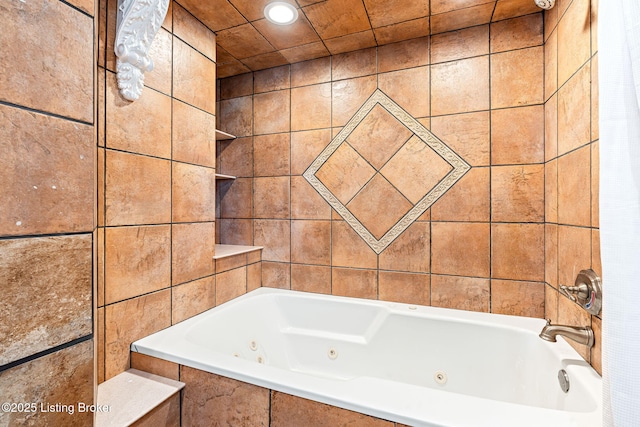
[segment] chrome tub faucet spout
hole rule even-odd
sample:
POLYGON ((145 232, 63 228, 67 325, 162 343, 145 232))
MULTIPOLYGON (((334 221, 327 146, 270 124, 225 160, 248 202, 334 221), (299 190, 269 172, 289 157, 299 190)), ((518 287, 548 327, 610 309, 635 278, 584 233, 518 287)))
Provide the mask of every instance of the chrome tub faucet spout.
POLYGON ((546 341, 556 342, 556 336, 559 335, 563 336, 579 343, 591 347, 594 345, 594 334, 592 329, 588 326, 582 327, 563 325, 552 325, 550 320, 547 320, 547 324, 543 328, 539 336, 546 341))

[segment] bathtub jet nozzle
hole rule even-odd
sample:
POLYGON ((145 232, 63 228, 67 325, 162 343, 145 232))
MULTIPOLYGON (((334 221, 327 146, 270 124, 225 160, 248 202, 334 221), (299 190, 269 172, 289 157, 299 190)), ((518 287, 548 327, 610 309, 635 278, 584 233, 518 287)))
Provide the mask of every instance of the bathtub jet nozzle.
POLYGON ((592 329, 588 326, 580 327, 565 325, 552 325, 550 320, 547 320, 547 324, 543 328, 538 337, 550 342, 556 342, 556 336, 560 335, 587 346, 590 348, 594 345, 594 334, 592 329))

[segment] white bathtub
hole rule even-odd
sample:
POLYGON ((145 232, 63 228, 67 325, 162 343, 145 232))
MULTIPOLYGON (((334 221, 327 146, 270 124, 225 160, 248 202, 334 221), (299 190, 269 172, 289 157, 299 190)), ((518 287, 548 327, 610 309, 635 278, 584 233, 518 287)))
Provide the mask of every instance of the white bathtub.
POLYGON ((265 288, 261 288, 134 343, 131 350, 231 378, 385 419, 416 426, 509 426, 581 426, 602 426, 601 377, 562 339, 550 344, 537 336, 545 324, 544 320, 331 296, 265 288), (559 369, 565 369, 570 378, 570 391, 564 394, 557 378, 559 369))

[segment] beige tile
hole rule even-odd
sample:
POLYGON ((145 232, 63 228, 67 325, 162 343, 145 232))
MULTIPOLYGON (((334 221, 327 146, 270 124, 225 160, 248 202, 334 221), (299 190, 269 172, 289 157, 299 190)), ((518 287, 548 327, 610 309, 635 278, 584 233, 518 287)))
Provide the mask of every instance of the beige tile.
POLYGON ((432 272, 438 274, 447 274, 482 277, 489 277, 490 251, 490 232, 488 223, 444 223, 434 222, 431 229, 432 237, 432 267, 432 272))
POLYGON ((426 274, 420 274, 399 272, 383 271, 379 271, 379 300, 399 302, 410 304, 423 305, 430 305, 430 275, 426 274))
POLYGON ((564 224, 590 227, 591 223, 591 209, 585 208, 585 206, 592 206, 591 195, 591 146, 586 146, 559 158, 558 159, 558 222, 564 224))
POLYGON ((216 295, 215 276, 212 276, 177 286, 172 289, 172 304, 171 308, 172 314, 172 324, 175 324, 207 310, 216 305, 216 295))
POLYGON ((529 281, 544 281, 544 224, 492 224, 491 237, 491 269, 493 278, 529 281))
POLYGON ((492 164, 513 164, 542 163, 544 159, 545 141, 545 126, 544 107, 540 105, 526 107, 502 109, 491 111, 491 150, 492 164))
POLYGON ((598 54, 596 52, 591 62, 591 140, 594 141, 599 139, 599 76, 598 72, 599 66, 598 54))
POLYGON ((334 81, 358 77, 375 74, 377 69, 376 58, 377 49, 367 49, 336 55, 331 58, 332 80, 334 81))
POLYGON ((291 264, 291 289, 293 290, 327 294, 331 294, 331 267, 326 266, 291 264))
POLYGON ((97 320, 96 325, 94 344, 96 348, 95 357, 95 363, 97 366, 97 376, 95 386, 105 381, 105 307, 98 307, 96 314, 97 320))
POLYGON ((173 109, 171 134, 172 138, 172 159, 203 166, 216 167, 216 148, 215 135, 216 117, 201 110, 174 99, 172 102, 173 109))
POLYGON ((131 368, 161 376, 178 381, 179 379, 179 364, 155 357, 132 351, 131 354, 131 368))
POLYGON ((268 389, 231 379, 181 365, 180 372, 180 379, 188 385, 184 390, 182 397, 182 424, 193 426, 202 425, 202 420, 214 420, 223 425, 243 425, 261 427, 267 427, 269 423, 269 412, 270 402, 268 389))
POLYGON ((105 209, 106 225, 124 225, 162 223, 168 223, 171 218, 171 166, 169 161, 115 151, 106 150, 106 174, 105 209))
POLYGON ((247 263, 247 257, 246 252, 242 254, 238 254, 224 257, 216 259, 216 273, 218 273, 234 269, 245 266, 247 263))
POLYGON ((0 398, 3 402, 20 403, 36 403, 39 409, 34 412, 15 412, 3 413, 2 421, 3 425, 11 426, 18 425, 32 425, 82 427, 93 424, 93 415, 90 411, 82 412, 75 411, 71 414, 67 411, 39 411, 41 403, 45 406, 59 404, 72 405, 75 410, 79 401, 90 405, 94 403, 93 341, 89 340, 81 343, 35 359, 4 371, 0 372, 0 398))
POLYGON ((425 117, 430 115, 429 85, 423 83, 429 80, 429 66, 423 66, 409 69, 401 70, 380 74, 378 76, 378 85, 380 89, 410 114, 414 117, 425 117))
POLYGON ((489 112, 479 112, 475 113, 460 114, 431 118, 431 131, 472 166, 485 166, 490 164, 490 116, 489 112))
POLYGON ((117 303, 106 307, 105 316, 106 331, 105 338, 105 354, 106 358, 105 379, 109 379, 129 368, 129 358, 130 344, 136 340, 170 326, 171 320, 171 313, 170 308, 171 300, 170 289, 161 291, 117 303))
POLYGON ((524 282, 501 280, 491 280, 491 313, 543 318, 545 314, 545 305, 544 284, 537 282, 524 282))
POLYGON ((413 39, 396 43, 388 44, 378 47, 377 57, 378 63, 378 72, 381 73, 422 66, 429 65, 429 37, 420 37, 422 38, 413 39))
POLYGON ((247 265, 247 293, 262 286, 262 262, 258 262, 253 264, 247 265))
POLYGON ((0 10, 0 21, 7 24, 0 36, 0 44, 3 48, 2 64, 0 75, 1 101, 76 119, 92 124, 94 103, 93 94, 93 49, 93 20, 89 17, 65 4, 52 0, 41 0, 36 2, 8 4, 0 10), (59 40, 65 40, 64 50, 60 48, 59 40))
POLYGON ((490 280, 486 279, 456 276, 449 276, 431 275, 431 305, 439 307, 475 311, 488 312, 490 305, 490 280))
POLYGON ((558 223, 558 169, 557 167, 558 161, 554 160, 545 164, 545 218, 546 222, 558 223))
POLYGON ((43 237, 0 240, 0 287, 3 297, 0 301, 0 310, 3 314, 0 320, 0 337, 2 337, 3 350, 0 356, 0 365, 5 365, 17 360, 90 334, 92 330, 92 239, 90 234, 84 235, 43 237))
POLYGON ((260 94, 254 96, 254 135, 288 132, 291 130, 290 107, 290 101, 291 97, 290 90, 280 90, 271 92, 260 94))
POLYGON ((308 182, 305 178, 298 176, 291 176, 291 215, 292 219, 330 219, 331 213, 331 207, 308 182))
POLYGON ((464 221, 485 222, 489 221, 490 211, 490 197, 489 193, 490 185, 490 169, 485 167, 480 168, 473 168, 468 172, 442 196, 433 205, 431 209, 431 218, 435 221, 464 221))
POLYGON ((169 225, 161 226, 127 227, 106 228, 105 240, 105 303, 109 304, 169 287, 171 283, 171 245, 171 231, 169 225))
POLYGON ((332 294, 334 295, 372 299, 377 299, 378 293, 377 273, 376 270, 366 270, 342 268, 332 268, 332 294))
POLYGON ((0 104, 0 137, 2 148, 3 166, 0 170, 0 181, 6 184, 0 187, 0 235, 20 235, 88 231, 94 227, 94 197, 96 177, 95 164, 96 153, 92 135, 92 127, 0 104))
POLYGON ((216 61, 216 45, 215 34, 189 12, 176 3, 173 6, 173 34, 178 37, 193 47, 213 61, 216 61))
POLYGON ((544 185, 544 165, 502 166, 492 168, 491 191, 491 213, 493 221, 502 222, 543 222, 545 210, 544 185))
POLYGON ((215 292, 216 293, 215 298, 216 305, 219 305, 230 300, 246 293, 247 289, 247 275, 246 266, 244 267, 237 268, 220 273, 216 275, 215 292))
POLYGON ((598 140, 591 145, 591 227, 599 227, 600 220, 599 217, 599 211, 600 199, 599 195, 600 181, 599 175, 600 171, 599 148, 600 144, 598 140))
POLYGON ((489 25, 483 25, 440 34, 436 34, 431 37, 431 61, 433 64, 443 62, 451 61, 489 54, 489 25))
POLYGON ((331 87, 330 83, 320 84, 291 89, 291 131, 307 130, 330 127, 331 123, 331 87))
POLYGON ((149 50, 149 57, 153 58, 154 66, 153 71, 145 73, 144 84, 147 88, 151 88, 170 96, 172 92, 172 40, 173 38, 170 32, 161 27, 153 41, 149 50))
POLYGON ((591 243, 592 239, 591 234, 591 229, 587 228, 567 226, 562 225, 558 227, 558 284, 569 286, 573 286, 576 278, 580 271, 591 267, 591 243))
POLYGON ((220 124, 218 128, 223 131, 227 132, 238 137, 248 136, 253 134, 253 96, 245 96, 221 101, 219 102, 219 112, 217 118, 220 124))
POLYGON ((534 47, 491 55, 491 108, 500 108, 539 104, 543 102, 544 92, 544 56, 542 47, 534 47))
POLYGON ((215 63, 202 54, 180 40, 174 37, 173 44, 173 94, 175 98, 201 109, 211 114, 215 114, 215 89, 216 67, 215 63))
POLYGON ((268 287, 286 289, 290 289, 291 285, 291 264, 287 263, 271 262, 262 261, 262 287, 268 287))
POLYGON ((545 140, 545 161, 548 161, 557 157, 558 153, 558 97, 554 94, 545 104, 545 132, 544 136, 545 140))
POLYGON ((329 82, 331 81, 331 59, 327 57, 294 63, 291 66, 291 86, 296 87, 329 82))
POLYGON ((172 221, 177 222, 210 221, 215 220, 215 170, 213 169, 181 163, 173 162, 172 191, 172 221))
POLYGON ((213 262, 215 239, 215 222, 204 222, 201 223, 174 224, 171 228, 171 233, 172 237, 171 242, 171 259, 172 284, 177 284, 200 278, 214 273, 215 267, 213 262))
POLYGON ((261 218, 278 219, 290 217, 290 177, 266 177, 264 178, 255 178, 253 183, 254 187, 254 218, 261 218))
POLYGON ((491 24, 491 52, 500 52, 542 45, 543 43, 543 14, 537 13, 521 17, 495 22, 491 24))
POLYGON ((290 133, 280 133, 278 134, 273 134, 257 136, 253 137, 254 143, 253 156, 254 164, 253 168, 254 172, 254 176, 281 176, 290 174, 290 133))
POLYGON ((301 425, 313 426, 328 425, 347 425, 357 427, 392 427, 394 423, 348 410, 310 400, 305 399, 276 391, 272 391, 271 406, 271 426, 276 427, 293 427, 301 425))
POLYGON ((587 61, 591 54, 590 9, 590 1, 574 2, 568 7, 567 12, 563 15, 558 24, 558 84, 561 86, 587 61))
POLYGON ((555 224, 545 224, 545 282, 557 289, 558 287, 558 226, 555 224))
POLYGON ((546 285, 545 288, 545 319, 551 320, 552 323, 557 323, 558 315, 558 291, 550 286, 546 285))
POLYGON ((291 222, 288 220, 272 220, 268 219, 264 220, 257 219, 253 221, 254 223, 254 244, 258 246, 263 246, 262 259, 268 261, 291 262, 291 222))
POLYGON ((379 268, 387 270, 395 270, 426 273, 430 271, 430 224, 427 222, 414 222, 387 247, 379 256, 379 268))
POLYGON ((557 31, 553 31, 545 43, 544 49, 545 63, 545 100, 549 99, 558 89, 558 62, 557 37, 558 33, 557 31))
POLYGON ((377 79, 375 75, 338 81, 332 83, 332 126, 344 126, 362 105, 373 93, 377 87, 377 79))
POLYGON ((180 394, 175 394, 131 425, 131 427, 180 427, 180 394))
POLYGON ((566 84, 559 89, 558 94, 558 155, 564 154, 589 142, 591 138, 591 115, 590 111, 591 107, 590 84, 590 66, 588 63, 574 75, 570 79, 566 84))
POLYGON ((331 233, 331 221, 295 220, 291 222, 291 261, 295 263, 309 264, 330 265, 331 233))
POLYGON ((316 130, 291 133, 291 173, 297 175, 301 175, 309 166, 312 162, 331 141, 331 132, 328 128, 323 130, 316 130))
POLYGON ((332 266, 338 266, 364 268, 377 268, 377 255, 355 231, 345 221, 332 221, 331 256, 331 260, 332 266))
POLYGON ((478 57, 439 64, 431 66, 431 112, 433 116, 483 110, 489 109, 489 56, 478 57))
POLYGON ((218 141, 216 154, 217 158, 217 172, 238 177, 253 177, 253 137, 236 138, 231 141, 218 141))

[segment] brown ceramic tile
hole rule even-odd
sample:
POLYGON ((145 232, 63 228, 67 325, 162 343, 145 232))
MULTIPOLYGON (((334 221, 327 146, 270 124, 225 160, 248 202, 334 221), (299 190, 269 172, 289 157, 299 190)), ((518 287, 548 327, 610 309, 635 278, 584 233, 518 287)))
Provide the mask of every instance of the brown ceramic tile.
POLYGON ((295 220, 291 222, 291 248, 292 254, 291 261, 295 263, 309 264, 330 265, 331 233, 331 225, 330 221, 295 220))
POLYGON ((0 354, 0 366, 90 334, 92 330, 92 263, 91 234, 82 235, 0 240, 0 287, 3 297, 0 303, 0 310, 3 314, 0 323, 0 334, 3 344, 3 350, 0 354))
POLYGON ((507 166, 493 167, 491 177, 491 213, 493 221, 504 222, 543 222, 545 210, 544 185, 544 165, 507 166))
POLYGON ((97 366, 97 376, 95 386, 105 381, 105 307, 99 307, 96 312, 96 328, 94 331, 95 336, 94 343, 96 349, 95 358, 96 358, 95 362, 97 366))
POLYGON ((0 76, 1 101, 76 119, 89 123, 93 122, 94 93, 93 86, 93 19, 69 7, 65 4, 49 0, 37 2, 8 4, 0 10, 0 21, 7 24, 0 36, 0 44, 3 48, 3 71, 0 76), (60 48, 59 41, 65 39, 64 49, 60 48), (5 72, 9 66, 11 72, 5 72))
POLYGON ((545 124, 544 117, 544 107, 540 105, 491 111, 491 150, 492 164, 512 164, 541 163, 544 159, 544 128, 545 124))
POLYGON ((356 194, 375 174, 375 170, 354 150, 347 144, 343 143, 328 159, 315 175, 343 204, 348 203, 356 194))
POLYGON ((254 243, 255 245, 264 247, 262 257, 263 260, 270 261, 291 262, 291 224, 289 220, 260 220, 256 219, 254 222, 254 243))
POLYGON ((431 275, 431 305, 439 307, 485 312, 489 312, 490 302, 490 279, 485 279, 455 276, 449 276, 431 275))
POLYGON ((431 66, 431 110, 433 116, 489 109, 489 56, 484 56, 475 58, 465 59, 431 66))
POLYGON ((234 57, 238 59, 242 59, 257 55, 273 52, 275 50, 268 41, 260 34, 256 28, 246 22, 245 24, 220 31, 215 30, 217 36, 216 40, 219 45, 234 57))
POLYGON ((205 278, 177 286, 172 289, 172 324, 175 324, 207 310, 216 305, 216 295, 215 276, 205 278))
POLYGON ((301 175, 309 166, 312 162, 331 141, 331 131, 327 129, 325 130, 316 130, 300 132, 291 132, 291 173, 297 175, 301 175))
POLYGON ((351 118, 354 114, 373 93, 376 89, 377 85, 377 80, 376 76, 369 76, 339 81, 332 83, 332 126, 344 126, 351 118))
POLYGON ((436 34, 459 29, 466 28, 489 23, 495 4, 494 2, 487 2, 479 0, 485 4, 456 10, 439 14, 432 14, 431 19, 431 30, 432 34, 436 34))
MULTIPOLYGON (((35 359, 4 371, 0 372, 0 398, 3 402, 20 403, 38 402, 38 410, 41 405, 73 405, 74 410, 78 401, 91 405, 94 401, 94 384, 93 339, 81 343, 35 359)), ((13 412, 3 413, 2 422, 6 426, 23 425, 34 425, 80 427, 92 425, 93 421, 93 413, 89 411, 84 412, 58 411, 38 411, 32 412, 13 412)))
POLYGON ((104 282, 105 278, 104 261, 105 253, 105 228, 97 228, 96 233, 98 238, 94 237, 94 249, 97 253, 96 269, 97 279, 97 293, 96 297, 97 301, 97 306, 101 307, 105 305, 104 299, 105 293, 104 282))
POLYGON ((322 42, 318 41, 304 45, 294 47, 280 51, 280 53, 288 62, 293 63, 311 60, 319 58, 327 57, 330 55, 328 50, 322 42))
POLYGON ((558 75, 557 71, 558 67, 557 31, 553 31, 548 39, 545 43, 544 49, 545 63, 545 100, 547 99, 557 91, 558 85, 558 75))
POLYGON ((209 28, 213 31, 219 31, 219 30, 236 26, 246 22, 243 16, 227 1, 202 2, 197 0, 183 0, 179 3, 196 16, 209 28))
POLYGON ((23 235, 49 233, 88 231, 94 227, 95 151, 91 126, 84 125, 12 107, 0 105, 0 138, 2 146, 3 166, 0 170, 0 181, 6 184, 0 187, 0 235, 23 235))
POLYGON ((539 8, 535 3, 532 3, 527 0, 500 0, 496 3, 496 7, 491 21, 498 21, 502 20, 530 14, 533 13, 540 12, 539 8))
POLYGON ((594 141, 599 139, 599 80, 598 71, 599 65, 598 56, 596 52, 591 62, 591 140, 594 141))
POLYGON ((258 262, 253 264, 247 265, 247 293, 262 286, 262 262, 258 262))
POLYGON ((599 141, 597 141, 591 145, 591 227, 599 227, 600 220, 599 219, 599 211, 600 199, 599 195, 600 185, 600 180, 599 176, 600 172, 600 155, 599 149, 600 145, 599 141))
POLYGON ((276 51, 261 54, 254 56, 248 58, 242 59, 242 63, 247 66, 250 70, 257 71, 287 65, 288 61, 280 52, 276 51))
POLYGON ((438 63, 468 58, 476 56, 485 55, 489 53, 489 25, 483 25, 435 35, 431 37, 431 63, 438 63))
POLYGON ((485 166, 490 164, 490 117, 489 112, 480 112, 476 113, 460 114, 450 116, 434 117, 431 120, 431 131, 471 165, 474 166, 485 166))
POLYGON ((347 425, 355 427, 393 427, 394 423, 372 417, 359 413, 290 395, 272 390, 271 407, 271 427, 293 427, 302 425, 313 426, 328 425, 347 425))
POLYGON ((269 43, 279 50, 280 50, 321 41, 314 29, 309 22, 304 14, 300 13, 297 20, 291 24, 286 26, 274 25, 265 18, 252 22, 252 24, 265 38, 269 43))
POLYGON ((238 177, 253 177, 253 138, 248 137, 244 138, 239 138, 229 141, 219 141, 216 148, 217 163, 216 168, 218 173, 230 175, 238 177))
POLYGON ((430 275, 426 274, 420 274, 399 272, 379 271, 379 300, 390 301, 421 305, 430 305, 430 275))
POLYGON ((558 24, 558 84, 561 86, 587 61, 591 54, 591 50, 590 16, 590 1, 583 1, 581 2, 573 2, 562 17, 558 24))
POLYGON ((591 209, 586 209, 583 207, 592 205, 591 196, 591 146, 586 146, 559 158, 558 159, 558 222, 564 224, 582 226, 591 226, 591 209))
POLYGON ((106 147, 142 154, 146 154, 158 157, 171 158, 171 99, 167 96, 150 89, 144 89, 140 98, 135 102, 127 101, 120 95, 115 75, 108 73, 107 78, 106 109, 106 147))
POLYGON ((193 47, 213 61, 216 61, 216 45, 215 34, 191 14, 176 3, 173 7, 173 34, 178 37, 193 47))
POLYGON ((240 267, 220 273, 216 275, 215 292, 216 293, 215 298, 216 305, 219 305, 230 300, 246 293, 246 279, 247 281, 246 267, 240 267))
POLYGON ((381 90, 414 117, 422 117, 429 116, 430 110, 429 85, 424 83, 429 81, 429 66, 424 66, 403 70, 395 71, 378 75, 378 79, 379 89, 381 90))
POLYGON ((555 288, 558 288, 558 226, 555 224, 545 224, 545 282, 555 288))
POLYGON ((551 320, 552 323, 557 323, 558 315, 558 291, 550 286, 545 285, 545 319, 551 320))
POLYGON ((421 18, 390 25, 388 26, 375 28, 374 32, 376 40, 379 45, 383 45, 405 41, 425 37, 430 34, 430 25, 429 16, 421 18))
POLYGON ((331 262, 332 266, 338 266, 364 268, 377 268, 377 257, 375 253, 349 225, 343 221, 332 221, 331 256, 331 262))
POLYGON ((437 14, 447 12, 459 9, 471 7, 476 6, 487 3, 495 3, 495 0, 431 0, 431 14, 437 14))
POLYGON ((238 268, 247 265, 247 257, 245 253, 239 254, 216 259, 216 273, 220 273, 226 271, 238 268))
POLYGON ((288 218, 290 215, 290 177, 270 177, 266 178, 254 178, 254 218, 288 218))
POLYGON ((331 81, 331 58, 326 57, 292 64, 291 67, 291 86, 296 87, 329 82, 331 81))
POLYGON ((436 273, 483 277, 489 277, 490 253, 489 255, 490 239, 489 223, 443 223, 433 222, 431 231, 432 235, 432 272, 436 273))
POLYGON ((290 65, 272 68, 254 73, 254 93, 258 93, 267 92, 290 88, 290 65))
POLYGON ((501 52, 529 47, 538 46, 543 44, 543 14, 537 13, 517 18, 501 21, 491 24, 491 52, 501 52))
POLYGON ((173 162, 172 184, 172 221, 177 222, 210 221, 215 220, 215 170, 208 168, 181 163, 173 162))
POLYGON ((558 284, 569 286, 573 286, 576 278, 580 271, 591 267, 591 229, 585 228, 559 225, 558 229, 558 284))
POLYGON ((222 100, 219 104, 219 114, 217 118, 220 124, 218 127, 221 130, 239 137, 252 135, 253 129, 253 98, 250 96, 235 98, 226 100, 222 100))
POLYGON ((180 100, 215 115, 215 92, 216 64, 203 55, 180 40, 174 37, 173 46, 173 93, 174 97, 180 100))
POLYGON ((153 58, 154 66, 153 71, 145 73, 144 78, 144 86, 157 90, 167 95, 171 95, 172 87, 172 36, 170 32, 161 28, 156 35, 149 50, 149 57, 153 58))
POLYGON ((589 142, 591 138, 591 116, 590 112, 591 106, 590 83, 590 66, 588 63, 574 75, 570 79, 558 92, 558 155, 564 154, 589 142))
POLYGON ((306 130, 331 127, 331 85, 328 83, 291 89, 291 131, 306 130))
POLYGON ((331 213, 331 207, 303 177, 297 176, 291 176, 291 215, 292 219, 330 219, 331 213))
POLYGON ((558 177, 557 160, 554 160, 545 164, 545 218, 546 222, 557 223, 558 221, 558 177))
POLYGON ((535 281, 544 281, 544 224, 492 224, 491 237, 491 251, 492 277, 512 280, 535 281))
POLYGON ((253 263, 260 262, 262 258, 262 250, 258 249, 247 253, 247 264, 251 264, 253 263))
POLYGON ((171 229, 172 238, 171 243, 172 249, 171 253, 172 261, 172 284, 177 284, 200 278, 214 273, 214 263, 212 258, 214 255, 215 233, 215 222, 204 222, 202 223, 174 224, 171 229))
POLYGON ((262 261, 262 286, 267 287, 285 289, 290 289, 291 285, 291 264, 287 263, 270 262, 262 261))
POLYGON ((595 342, 593 346, 590 351, 590 362, 594 369, 602 376, 602 320, 594 316, 592 316, 591 326, 593 330, 595 338, 595 342))
POLYGON ((234 180, 227 180, 221 181, 217 188, 219 198, 218 203, 220 207, 220 218, 252 218, 252 187, 253 179, 249 178, 238 178, 234 180))
POLYGON ((252 95, 253 93, 253 83, 254 73, 246 73, 243 74, 219 80, 221 88, 220 99, 223 100, 252 95))
POLYGON ((490 181, 490 168, 473 168, 442 196, 434 204, 431 209, 431 219, 435 221, 461 221, 488 222, 490 214, 490 199, 489 195, 490 181))
POLYGON ((215 222, 220 225, 220 231, 215 234, 219 237, 219 243, 226 244, 249 245, 253 245, 253 233, 252 220, 248 219, 221 219, 215 222))
POLYGON ((106 150, 106 189, 105 193, 106 205, 106 225, 123 225, 161 223, 169 223, 171 216, 171 174, 169 161, 115 151, 106 150))
POLYGON ((178 381, 179 379, 179 364, 155 357, 132 351, 131 354, 131 368, 161 376, 178 381))
POLYGON ((254 145, 253 153, 254 167, 254 176, 258 177, 263 176, 276 176, 289 175, 290 171, 290 133, 280 133, 278 134, 273 134, 257 136, 253 137, 254 145))
POLYGON ((381 73, 416 67, 429 65, 429 37, 419 38, 386 45, 378 47, 378 72, 381 73))
POLYGON ((558 106, 557 102, 558 98, 555 93, 545 104, 545 132, 544 136, 545 140, 545 161, 548 161, 557 157, 558 153, 558 106))
POLYGON ((491 313, 543 318, 545 314, 545 305, 544 284, 537 282, 525 282, 501 280, 491 280, 491 313))
POLYGON ((385 0, 364 0, 364 1, 371 24, 374 28, 391 25, 392 24, 426 16, 430 14, 429 8, 430 4, 429 0, 419 0, 408 4, 400 0, 391 1, 385 0))
POLYGON ((174 99, 173 101, 172 128, 171 132, 173 144, 173 159, 176 160, 199 165, 212 167, 216 167, 216 146, 215 137, 216 117, 210 114, 174 99))
POLYGON ((182 399, 182 422, 186 425, 198 425, 204 420, 215 420, 224 425, 243 425, 261 427, 267 427, 269 423, 269 412, 270 402, 268 389, 184 366, 180 367, 180 379, 190 386, 184 388, 182 399))
MULTIPOLYGON (((220 62, 219 58, 216 68, 216 73, 218 78, 225 78, 236 75, 245 73, 249 73, 251 70, 245 65, 239 61, 235 59, 229 62, 220 62)), ((220 48, 218 47, 217 57, 220 58, 220 48)))
POLYGON ((353 297, 359 298, 376 299, 378 294, 377 274, 377 270, 367 270, 340 268, 334 267, 332 270, 332 294, 335 295, 353 297))
POLYGON ((130 344, 136 340, 170 326, 170 306, 171 302, 170 289, 123 301, 106 307, 105 318, 106 329, 105 340, 105 354, 106 360, 105 379, 109 379, 129 368, 129 360, 130 344))
POLYGON ((332 77, 333 81, 365 76, 375 74, 377 68, 376 61, 377 53, 376 49, 366 49, 347 53, 336 55, 331 58, 332 77))
POLYGON ((414 222, 392 243, 379 255, 379 268, 387 270, 395 270, 426 273, 430 271, 430 224, 427 222, 414 222))
POLYGON ((380 239, 414 206, 380 174, 376 174, 367 184, 346 206, 349 211, 367 228, 376 239, 380 239))
POLYGON ((171 257, 170 249, 171 235, 170 226, 127 227, 107 228, 105 239, 105 302, 109 304, 165 288, 171 285, 170 263, 171 257))
POLYGON ((288 89, 260 94, 254 96, 254 135, 286 132, 290 132, 290 92, 288 89))
POLYGON ((491 55, 491 108, 500 108, 539 104, 543 102, 544 77, 544 56, 542 47, 534 47, 491 55))
POLYGON ((180 394, 178 393, 170 397, 141 418, 132 424, 131 427, 156 427, 160 426, 165 427, 180 427, 180 394))
POLYGON ((591 0, 590 16, 591 30, 591 51, 592 55, 598 51, 598 30, 597 32, 598 24, 598 20, 599 0, 591 0))
POLYGON ((291 289, 293 290, 310 292, 327 294, 331 294, 331 268, 327 266, 309 265, 291 264, 291 289))
POLYGON ((364 5, 361 0, 329 0, 331 1, 317 3, 303 8, 304 13, 323 40, 369 29, 369 22, 364 5))
MULTIPOLYGON (((558 323, 560 324, 576 326, 591 326, 591 316, 581 307, 567 298, 563 295, 559 295, 558 300, 558 323)), ((572 340, 566 340, 588 363, 590 360, 590 350, 587 346, 579 344, 572 340)))

